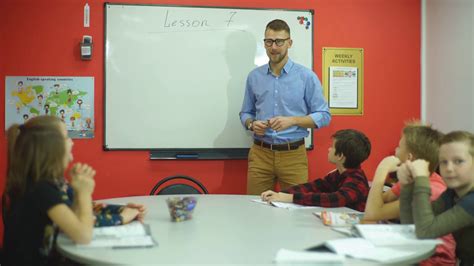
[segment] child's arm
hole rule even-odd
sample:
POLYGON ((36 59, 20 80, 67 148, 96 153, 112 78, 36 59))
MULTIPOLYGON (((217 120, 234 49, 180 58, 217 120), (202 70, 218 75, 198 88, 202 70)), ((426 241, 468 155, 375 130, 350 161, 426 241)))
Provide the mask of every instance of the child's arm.
POLYGON ((128 203, 127 205, 110 205, 102 203, 95 203, 94 206, 94 214, 96 218, 95 225, 96 227, 117 225, 130 223, 131 221, 136 220, 143 222, 144 217, 146 213, 146 209, 144 205, 132 203, 128 203))
POLYGON ((134 220, 137 219, 138 215, 139 215, 139 211, 138 210, 133 208, 129 208, 125 207, 121 212, 120 215, 122 218, 123 224, 125 224, 129 223, 134 220))
MULTIPOLYGON (((398 200, 399 197, 398 197, 391 189, 384 192, 382 192, 382 198, 384 203, 389 203, 398 200)), ((383 188, 382 189, 383 191, 383 188)))
POLYGON ((384 184, 386 177, 388 173, 396 171, 400 161, 396 156, 390 156, 383 159, 379 164, 376 170, 374 178, 368 195, 364 217, 364 221, 377 221, 382 220, 399 218, 400 213, 399 200, 394 201, 386 203, 384 202, 383 191, 384 184))
POLYGON ((336 172, 332 172, 323 178, 314 180, 310 182, 294 186, 280 192, 276 192, 271 190, 266 191, 261 194, 261 200, 271 202, 271 201, 286 202, 294 202, 299 204, 308 205, 314 205, 318 202, 312 203, 310 201, 306 203, 300 201, 299 199, 304 195, 314 194, 326 191, 331 191, 331 186, 336 182, 332 182, 332 175, 336 172), (295 194, 298 199, 297 201, 294 201, 295 194))
POLYGON ((338 189, 333 192, 315 192, 297 193, 293 194, 293 202, 298 204, 311 206, 332 207, 342 207, 365 201, 368 192, 367 181, 365 176, 357 175, 352 176, 347 176, 342 185, 338 189))
MULTIPOLYGON (((298 197, 303 194, 312 193, 317 193, 325 191, 330 191, 331 184, 330 179, 331 173, 325 177, 321 179, 317 179, 313 181, 306 183, 294 186, 282 191, 283 192, 277 192, 270 190, 261 193, 261 200, 269 202, 273 201, 284 202, 294 202, 294 194, 298 194, 297 198, 298 197)), ((305 204, 308 205, 313 205, 311 204, 305 204)), ((304 204, 299 202, 298 202, 300 204, 304 204)))
POLYGON ((335 182, 331 182, 331 177, 334 171, 323 178, 314 180, 310 182, 294 186, 280 192, 275 192, 271 190, 266 191, 261 194, 262 200, 267 201, 292 202, 299 204, 308 205, 315 205, 319 203, 317 202, 312 203, 309 199, 306 203, 301 201, 302 195, 306 195, 318 193, 325 191, 330 191, 331 185, 335 182), (295 195, 298 200, 294 201, 295 195))
POLYGON ((147 210, 145 206, 141 204, 132 203, 128 203, 125 207, 124 211, 121 213, 123 220, 124 223, 128 223, 134 220, 137 220, 143 223, 147 210))
MULTIPOLYGON (((93 214, 95 218, 94 226, 97 227, 118 225, 122 224, 126 224, 134 220, 143 221, 146 214, 146 208, 144 205, 132 203, 128 203, 127 205, 111 205, 103 203, 93 203, 93 214)), ((69 199, 72 199, 65 203, 71 206, 72 210, 78 215, 77 201, 71 198, 75 198, 71 187, 68 185, 67 194, 69 199)))
POLYGON ((400 222, 403 224, 413 224, 414 220, 412 210, 412 201, 413 185, 411 184, 409 185, 403 186, 401 190, 400 201, 400 222))
POLYGON ((69 205, 70 207, 77 216, 79 214, 79 210, 78 205, 77 207, 78 202, 76 199, 76 194, 75 196, 74 189, 69 185, 71 184, 67 184, 67 189, 66 193, 68 197, 69 205))
POLYGON ((92 200, 90 199, 88 200, 84 198, 81 205, 87 205, 89 206, 81 209, 78 216, 65 204, 60 204, 53 207, 48 211, 48 215, 53 222, 72 240, 76 243, 85 244, 89 243, 92 238, 93 218, 92 214, 92 210, 90 207, 92 200))
POLYGON ((107 204, 103 203, 97 203, 93 202, 93 214, 95 218, 94 226, 97 227, 110 226, 119 225, 123 224, 123 220, 120 214, 124 209, 126 207, 122 205, 107 204))
POLYGON ((85 244, 90 242, 92 238, 93 221, 92 208, 92 194, 95 184, 93 177, 95 175, 95 171, 90 166, 81 164, 75 164, 71 171, 72 180, 71 184, 75 192, 75 200, 77 208, 76 213, 65 204, 59 204, 54 206, 47 211, 47 213, 51 220, 67 235, 75 242, 78 243, 85 244))
POLYGON ((287 189, 282 191, 284 193, 290 194, 303 193, 317 193, 331 191, 334 186, 335 182, 335 180, 334 176, 338 174, 337 170, 335 170, 326 175, 325 177, 313 180, 313 181, 298 185, 296 185, 287 189))
POLYGON ((263 201, 270 202, 274 201, 277 202, 292 202, 293 200, 293 194, 291 194, 280 192, 276 192, 271 190, 267 190, 269 191, 266 191, 261 194, 261 198, 263 201))
MULTIPOLYGON (((413 194, 413 214, 417 237, 422 238, 436 238, 456 231, 465 227, 474 225, 474 216, 470 215, 467 211, 458 204, 436 216, 434 212, 433 207, 430 203, 429 198, 430 196, 429 177, 419 177, 415 178, 415 184, 413 194)), ((443 200, 441 197, 433 203, 438 205, 443 204, 443 200)))
POLYGON ((434 238, 442 236, 446 234, 454 232, 465 227, 474 225, 474 216, 467 211, 472 204, 470 202, 474 196, 471 194, 460 199, 453 208, 446 209, 444 202, 448 197, 447 192, 443 193, 436 201, 431 204, 429 199, 431 192, 428 174, 428 162, 421 160, 417 160, 412 163, 407 163, 410 169, 412 176, 415 176, 414 180, 413 199, 413 215, 415 223, 416 235, 421 238, 434 238), (440 210, 445 210, 444 213, 440 210), (435 213, 439 213, 437 216, 435 213))
POLYGON ((412 179, 411 174, 406 164, 402 164, 399 168, 397 172, 400 177, 399 181, 401 186, 400 203, 400 220, 402 224, 413 224, 414 222, 412 211, 413 177, 412 179))

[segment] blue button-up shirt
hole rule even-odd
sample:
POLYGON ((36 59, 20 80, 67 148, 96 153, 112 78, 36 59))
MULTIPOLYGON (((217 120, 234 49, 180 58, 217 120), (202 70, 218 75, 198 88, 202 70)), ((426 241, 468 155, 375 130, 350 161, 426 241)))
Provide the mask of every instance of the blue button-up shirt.
MULTIPOLYGON (((247 79, 244 99, 240 114, 240 118, 243 126, 245 127, 245 122, 248 118, 265 121, 277 116, 305 116, 310 115, 315 125, 319 128, 326 126, 330 123, 331 117, 327 103, 323 97, 321 84, 315 73, 309 69, 288 59, 279 76, 275 76, 271 71, 269 64, 264 65, 253 70, 249 75, 247 79)), ((295 141, 304 138, 308 135, 307 129, 298 126, 294 126, 278 132, 269 128, 266 131, 264 136, 254 136, 254 138, 273 144, 278 144, 295 141)))

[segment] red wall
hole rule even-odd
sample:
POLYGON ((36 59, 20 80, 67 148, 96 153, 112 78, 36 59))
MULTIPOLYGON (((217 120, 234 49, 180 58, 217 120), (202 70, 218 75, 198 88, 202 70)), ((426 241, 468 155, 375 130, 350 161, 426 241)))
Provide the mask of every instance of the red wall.
MULTIPOLYGON (((147 194, 158 179, 178 173, 198 177, 212 193, 245 194, 247 161, 243 160, 189 161, 149 161, 147 151, 120 151, 106 152, 102 151, 103 139, 103 48, 104 32, 103 0, 88 1, 91 8, 91 28, 83 28, 83 7, 87 0, 1 0, 0 5, 0 79, 10 76, 95 76, 95 139, 75 140, 74 153, 76 160, 89 163, 97 170, 94 199, 147 194), (83 35, 92 35, 94 43, 93 59, 89 61, 80 61, 79 44, 83 35)), ((400 132, 405 120, 420 117, 420 51, 421 5, 419 0, 285 0, 171 0, 128 0, 127 3, 145 3, 183 5, 270 8, 301 9, 315 9, 314 26, 314 64, 316 73, 321 77, 322 47, 351 47, 364 49, 364 116, 334 116, 331 125, 315 133, 315 150, 309 152, 310 179, 319 178, 333 168, 327 161, 327 150, 332 132, 344 128, 360 129, 370 137, 373 146, 372 153, 364 167, 368 176, 372 176, 378 162, 384 157, 392 153, 398 142, 400 132)), ((0 173, 6 173, 6 139, 2 130, 0 141, 0 173)), ((1 80, 0 107, 0 124, 4 125, 4 84, 1 80)), ((0 179, 0 191, 4 191, 4 175, 0 179)))

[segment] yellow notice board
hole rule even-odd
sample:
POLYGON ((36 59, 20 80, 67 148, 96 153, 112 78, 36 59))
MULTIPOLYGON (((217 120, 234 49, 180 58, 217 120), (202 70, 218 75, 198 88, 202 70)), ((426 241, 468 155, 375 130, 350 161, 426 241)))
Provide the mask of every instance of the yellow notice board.
POLYGON ((363 79, 364 75, 363 54, 363 48, 335 48, 323 47, 323 65, 322 70, 324 94, 329 106, 331 114, 336 115, 363 115, 363 79))

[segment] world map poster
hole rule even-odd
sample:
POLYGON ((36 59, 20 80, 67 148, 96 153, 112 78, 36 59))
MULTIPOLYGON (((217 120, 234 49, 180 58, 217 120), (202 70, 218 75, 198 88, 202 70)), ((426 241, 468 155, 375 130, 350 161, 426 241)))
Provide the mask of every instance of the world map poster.
POLYGON ((7 76, 5 80, 5 130, 15 123, 22 124, 30 118, 41 115, 50 115, 58 117, 66 124, 69 137, 74 138, 94 138, 94 77, 88 77, 41 76, 7 76))

